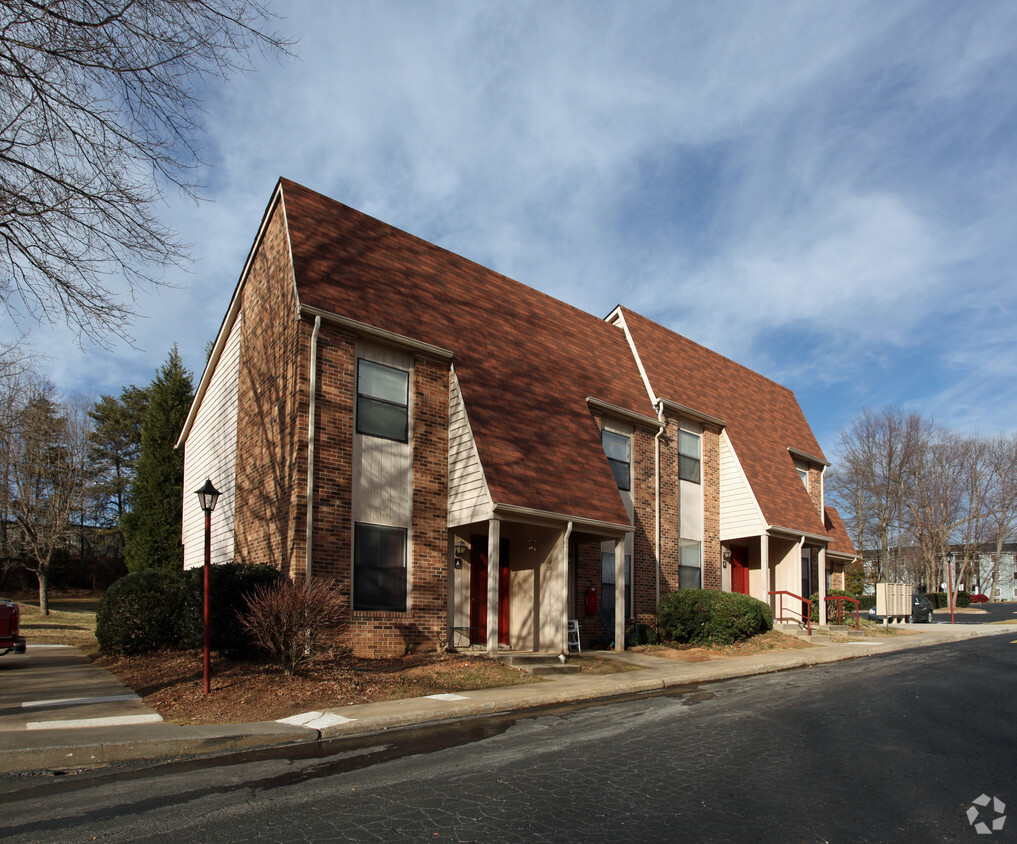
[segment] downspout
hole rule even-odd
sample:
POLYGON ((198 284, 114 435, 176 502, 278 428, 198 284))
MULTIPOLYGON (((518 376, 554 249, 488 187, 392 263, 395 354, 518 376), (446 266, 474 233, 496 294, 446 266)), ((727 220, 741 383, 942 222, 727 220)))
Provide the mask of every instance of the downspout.
POLYGON ((318 340, 321 324, 321 315, 316 315, 311 339, 310 354, 308 439, 307 460, 306 519, 305 538, 305 582, 309 584, 312 573, 313 504, 316 428, 316 407, 318 340))
POLYGON ((658 420, 663 424, 655 436, 655 528, 656 607, 659 607, 661 596, 661 483, 660 458, 660 444, 661 438, 665 431, 663 413, 663 402, 658 399, 657 406, 658 420))

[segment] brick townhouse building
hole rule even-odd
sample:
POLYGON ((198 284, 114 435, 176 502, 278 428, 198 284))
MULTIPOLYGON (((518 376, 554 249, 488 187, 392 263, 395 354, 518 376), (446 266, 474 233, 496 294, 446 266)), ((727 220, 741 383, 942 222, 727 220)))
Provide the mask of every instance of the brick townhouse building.
POLYGON ((191 494, 209 477, 223 494, 213 518, 212 560, 273 564, 292 578, 329 577, 350 597, 351 644, 359 654, 390 654, 447 643, 529 651, 565 651, 568 621, 578 618, 583 636, 623 645, 626 622, 652 622, 661 596, 680 587, 737 590, 772 603, 774 590, 807 595, 837 585, 854 551, 838 515, 823 503, 824 457, 791 391, 621 307, 602 320, 282 178, 276 187, 220 329, 178 444, 185 449, 183 541, 186 567, 203 563, 204 519, 191 494))

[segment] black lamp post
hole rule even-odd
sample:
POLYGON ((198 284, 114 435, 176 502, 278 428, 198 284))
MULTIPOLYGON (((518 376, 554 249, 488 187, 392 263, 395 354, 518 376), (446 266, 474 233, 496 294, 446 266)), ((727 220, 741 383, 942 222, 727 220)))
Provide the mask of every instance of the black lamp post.
POLYGON ((954 568, 956 553, 952 551, 947 555, 948 563, 948 596, 951 620, 951 624, 954 624, 954 597, 953 584, 954 568))
POLYGON ((199 498, 200 505, 205 514, 204 576, 203 581, 203 623, 204 629, 203 652, 203 678, 204 694, 210 694, 210 635, 211 631, 209 591, 211 544, 211 514, 215 507, 220 493, 213 485, 210 479, 207 479, 202 488, 196 491, 199 498))

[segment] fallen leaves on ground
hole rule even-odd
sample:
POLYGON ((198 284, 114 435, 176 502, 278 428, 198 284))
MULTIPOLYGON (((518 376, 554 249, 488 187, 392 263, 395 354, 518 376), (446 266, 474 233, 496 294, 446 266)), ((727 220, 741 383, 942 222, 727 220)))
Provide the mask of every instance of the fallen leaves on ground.
POLYGON ((317 657, 294 677, 260 659, 227 659, 213 655, 210 695, 203 695, 202 651, 164 651, 114 658, 101 658, 96 661, 114 674, 168 721, 185 724, 235 723, 274 720, 309 711, 320 711, 354 704, 538 682, 537 678, 482 655, 472 654, 417 654, 391 659, 361 659, 346 655, 317 657))
POLYGON ((780 650, 800 649, 814 647, 810 643, 774 630, 755 636, 748 640, 730 645, 715 645, 708 647, 688 645, 647 645, 630 648, 628 650, 647 655, 693 663, 720 659, 736 656, 744 656, 780 650))

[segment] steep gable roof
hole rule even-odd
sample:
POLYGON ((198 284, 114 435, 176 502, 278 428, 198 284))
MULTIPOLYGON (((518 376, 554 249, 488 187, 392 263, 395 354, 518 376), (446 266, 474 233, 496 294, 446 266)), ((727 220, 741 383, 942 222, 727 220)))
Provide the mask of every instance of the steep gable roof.
POLYGON ((788 447, 826 461, 792 391, 627 309, 620 308, 648 380, 657 398, 663 398, 725 422, 727 433, 766 521, 770 525, 821 536, 828 532, 798 475, 788 447))
POLYGON ((301 305, 341 315, 402 336, 453 351, 456 373, 494 502, 617 525, 628 525, 628 517, 602 450, 599 432, 586 404, 588 395, 646 417, 654 414, 623 332, 600 319, 283 178, 280 182, 290 239, 297 292, 301 305))
POLYGON ((855 556, 856 552, 845 525, 837 509, 827 506, 825 510, 825 524, 827 531, 831 537, 831 541, 828 547, 829 551, 837 554, 855 556))

